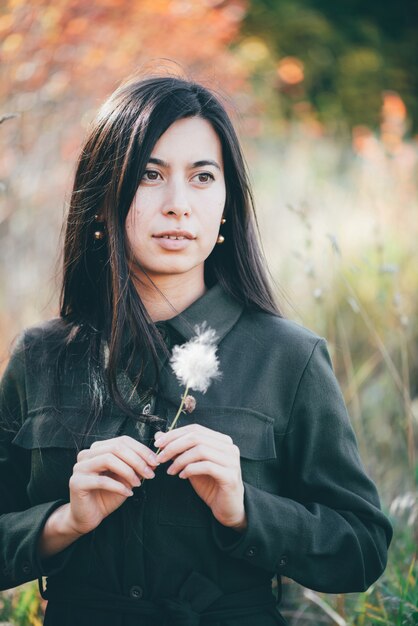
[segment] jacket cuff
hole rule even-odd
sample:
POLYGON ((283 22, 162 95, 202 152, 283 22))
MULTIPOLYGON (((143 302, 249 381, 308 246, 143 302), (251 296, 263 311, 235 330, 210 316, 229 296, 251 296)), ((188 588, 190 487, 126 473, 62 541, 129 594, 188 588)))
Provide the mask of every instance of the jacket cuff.
POLYGON ((39 572, 36 577, 43 576, 50 576, 56 574, 62 570, 69 560, 76 546, 76 540, 71 544, 59 552, 47 558, 41 558, 37 550, 37 546, 45 524, 49 516, 58 508, 68 502, 64 500, 60 500, 53 503, 42 517, 35 538, 34 564, 37 572, 39 572))
POLYGON ((3 518, 11 517, 10 537, 2 566, 0 577, 1 582, 0 589, 6 589, 14 587, 43 576, 49 576, 57 573, 65 567, 75 548, 76 541, 58 553, 44 559, 39 556, 38 545, 45 523, 54 510, 67 503, 67 500, 60 499, 55 501, 34 506, 29 509, 4 515, 3 518))
POLYGON ((287 507, 294 508, 292 501, 261 490, 244 481, 244 504, 247 520, 247 527, 242 533, 224 526, 214 517, 212 524, 212 534, 217 547, 231 556, 244 560, 254 566, 270 572, 273 576, 276 572, 280 575, 291 576, 291 556, 296 546, 300 546, 300 535, 298 538, 298 529, 292 526, 292 522, 295 518, 294 512, 286 511, 287 507))

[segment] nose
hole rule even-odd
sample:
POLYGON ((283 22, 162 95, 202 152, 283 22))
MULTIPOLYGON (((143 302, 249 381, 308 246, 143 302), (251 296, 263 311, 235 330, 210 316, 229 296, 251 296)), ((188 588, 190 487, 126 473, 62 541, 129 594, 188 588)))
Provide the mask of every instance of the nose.
POLYGON ((183 217, 184 216, 188 216, 192 213, 190 207, 183 205, 180 206, 177 204, 170 203, 163 211, 164 215, 173 216, 179 218, 183 217))
POLYGON ((163 211, 164 215, 169 215, 179 218, 190 215, 192 211, 184 186, 179 181, 177 184, 173 182, 173 184, 169 186, 166 200, 163 211))

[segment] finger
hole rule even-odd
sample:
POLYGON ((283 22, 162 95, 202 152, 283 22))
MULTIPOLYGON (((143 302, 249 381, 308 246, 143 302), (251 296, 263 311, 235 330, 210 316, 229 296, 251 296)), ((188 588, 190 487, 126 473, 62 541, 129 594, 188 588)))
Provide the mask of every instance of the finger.
MULTIPOLYGON (((131 489, 131 485, 121 477, 116 474, 110 471, 106 471, 99 474, 101 475, 108 476, 120 482, 126 487, 130 490, 131 489)), ((139 486, 141 485, 135 485, 136 486, 134 487, 139 486)), ((142 485, 142 480, 141 483, 142 485)))
POLYGON ((154 452, 149 447, 127 435, 122 435, 122 436, 110 439, 94 442, 89 449, 81 451, 82 455, 88 457, 96 454, 99 449, 101 451, 109 449, 118 455, 125 450, 131 450, 145 460, 148 464, 158 465, 158 460, 154 452))
POLYGON ((221 441, 232 443, 232 438, 228 435, 203 426, 199 424, 191 424, 181 427, 175 428, 164 433, 159 432, 154 435, 155 443, 154 445, 158 443, 158 445, 165 444, 178 438, 185 435, 190 435, 194 434, 198 437, 204 438, 211 437, 221 441))
POLYGON ((73 474, 70 479, 69 483, 71 491, 75 492, 101 490, 119 494, 126 497, 133 495, 132 490, 125 486, 120 482, 108 476, 83 474, 73 474))
POLYGON ((139 486, 139 476, 149 478, 154 477, 154 472, 146 465, 142 459, 136 460, 134 468, 111 452, 106 452, 92 458, 77 462, 73 470, 74 472, 89 473, 98 473, 110 470, 115 474, 125 479, 131 486, 139 486))
POLYGON ((99 442, 95 442, 90 449, 81 451, 77 457, 77 461, 83 461, 87 459, 94 458, 99 454, 107 453, 111 453, 123 460, 135 468, 138 466, 151 464, 155 466, 159 464, 159 460, 157 457, 156 461, 151 463, 151 457, 156 458, 155 453, 151 452, 149 448, 141 444, 142 448, 134 448, 122 441, 122 438, 121 438, 99 442))
POLYGON ((198 461, 211 461, 223 467, 239 467, 239 453, 235 452, 233 446, 228 446, 228 448, 221 449, 205 444, 199 444, 175 457, 167 472, 171 475, 173 475, 180 471, 189 464, 198 461))
POLYGON ((190 464, 179 474, 179 477, 184 479, 199 475, 211 476, 215 480, 221 485, 228 486, 236 482, 236 472, 232 470, 218 465, 210 461, 203 461, 190 464))
POLYGON ((200 433, 189 432, 163 445, 162 450, 158 455, 161 462, 166 462, 166 461, 176 457, 187 450, 198 446, 202 448, 206 446, 224 452, 225 455, 235 455, 239 456, 239 449, 235 444, 227 442, 222 439, 204 436, 200 433))
POLYGON ((141 479, 139 473, 136 472, 129 466, 115 456, 110 453, 106 453, 93 458, 76 464, 73 469, 73 474, 104 475, 114 477, 130 488, 134 486, 139 486, 141 479))

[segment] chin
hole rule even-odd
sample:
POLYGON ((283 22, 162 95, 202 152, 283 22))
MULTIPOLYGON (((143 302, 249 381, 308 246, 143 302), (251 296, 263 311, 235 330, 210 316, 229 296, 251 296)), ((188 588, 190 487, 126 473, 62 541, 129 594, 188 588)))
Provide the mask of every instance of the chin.
POLYGON ((186 274, 194 270, 200 263, 193 264, 179 263, 173 263, 169 266, 165 265, 166 266, 154 267, 145 270, 151 275, 160 276, 166 276, 175 275, 186 274))

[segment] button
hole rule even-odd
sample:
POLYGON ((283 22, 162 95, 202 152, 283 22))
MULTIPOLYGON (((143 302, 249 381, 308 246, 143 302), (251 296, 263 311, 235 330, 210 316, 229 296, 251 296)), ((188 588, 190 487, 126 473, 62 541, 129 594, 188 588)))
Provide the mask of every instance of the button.
POLYGON ((143 594, 143 591, 141 587, 139 586, 132 586, 129 593, 130 597, 137 600, 142 598, 143 594))
MULTIPOLYGON (((170 348, 171 341, 170 334, 168 328, 164 325, 160 325, 159 323, 156 323, 156 325, 161 337, 168 348, 170 348)), ((160 323, 164 324, 164 322, 160 323)))
POLYGON ((288 561, 288 557, 285 555, 281 555, 281 556, 279 560, 279 567, 284 567, 286 566, 288 561))
POLYGON ((245 556, 251 557, 255 556, 257 552, 257 548, 254 546, 250 546, 245 552, 245 556))
POLYGON ((151 409, 151 404, 149 403, 147 404, 143 407, 142 413, 145 414, 149 414, 151 409))
MULTIPOLYGON (((132 500, 136 498, 142 498, 142 490, 143 492, 142 486, 142 482, 141 485, 137 486, 131 487, 132 490, 134 495, 133 496, 131 499, 132 500)), ((140 477, 141 482, 142 481, 142 477, 140 477)))
POLYGON ((141 486, 137 487, 133 487, 132 490, 134 494, 129 500, 130 503, 136 506, 140 505, 142 503, 144 495, 144 489, 141 484, 141 486))
POLYGON ((156 326, 163 340, 166 340, 168 333, 166 328, 164 324, 158 323, 156 323, 156 326))
POLYGON ((25 573, 29 573, 31 570, 31 565, 28 561, 24 561, 22 565, 22 571, 25 573))

